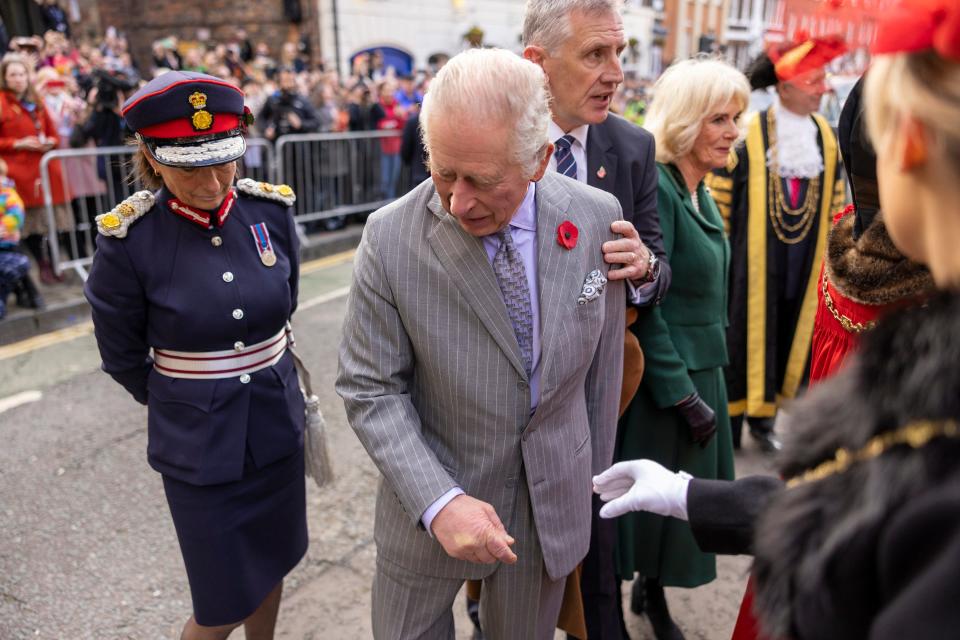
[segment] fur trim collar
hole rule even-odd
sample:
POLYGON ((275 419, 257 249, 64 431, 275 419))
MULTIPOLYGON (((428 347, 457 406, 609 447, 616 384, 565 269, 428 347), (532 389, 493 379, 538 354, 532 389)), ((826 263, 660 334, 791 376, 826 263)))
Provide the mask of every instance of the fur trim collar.
POLYGON ((881 211, 877 215, 858 240, 853 239, 855 215, 849 214, 840 219, 830 230, 828 238, 826 265, 829 281, 842 295, 860 304, 873 305, 885 305, 909 298, 928 295, 934 288, 933 281, 927 269, 903 256, 893 244, 884 225, 881 211))
MULTIPOLYGON (((917 450, 897 448, 867 462, 856 464, 845 472, 784 491, 774 499, 756 526, 754 574, 757 582, 757 608, 769 637, 824 638, 867 637, 870 625, 887 601, 878 584, 876 548, 890 515, 919 494, 941 485, 947 474, 956 474, 960 443, 954 440, 936 440, 917 450)), ((861 351, 844 370, 792 405, 786 431, 788 439, 779 467, 784 477, 792 477, 832 457, 838 448, 860 449, 874 435, 899 428, 916 419, 960 419, 960 294, 938 294, 924 307, 895 311, 864 337, 861 351)))

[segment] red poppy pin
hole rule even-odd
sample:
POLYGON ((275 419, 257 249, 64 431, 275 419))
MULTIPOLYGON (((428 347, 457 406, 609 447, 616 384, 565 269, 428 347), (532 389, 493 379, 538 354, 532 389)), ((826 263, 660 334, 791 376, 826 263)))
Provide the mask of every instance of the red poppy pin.
POLYGON ((576 245, 579 232, 577 227, 571 222, 568 219, 560 224, 557 231, 557 240, 558 244, 568 250, 573 249, 576 245))

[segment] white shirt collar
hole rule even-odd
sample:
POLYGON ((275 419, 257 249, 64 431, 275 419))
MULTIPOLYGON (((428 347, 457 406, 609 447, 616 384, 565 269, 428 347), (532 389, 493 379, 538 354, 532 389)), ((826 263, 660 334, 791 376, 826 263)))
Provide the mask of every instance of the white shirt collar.
POLYGON ((588 136, 589 125, 587 124, 577 127, 568 132, 564 132, 552 119, 548 125, 548 134, 551 142, 555 143, 557 139, 561 138, 565 135, 571 135, 576 141, 580 143, 581 148, 585 150, 588 136))
POLYGON ((511 226, 530 231, 536 231, 536 213, 535 200, 536 182, 530 182, 525 196, 510 222, 511 226))

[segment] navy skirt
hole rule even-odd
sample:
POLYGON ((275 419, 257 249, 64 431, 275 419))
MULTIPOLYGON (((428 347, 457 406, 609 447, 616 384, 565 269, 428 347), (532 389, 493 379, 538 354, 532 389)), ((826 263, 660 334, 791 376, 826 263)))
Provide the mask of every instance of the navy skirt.
POLYGON ((249 460, 243 477, 237 482, 206 486, 192 485, 163 475, 164 487, 180 545, 190 586, 195 619, 199 625, 216 626, 237 623, 250 616, 304 555, 308 544, 306 517, 304 459, 302 450, 296 454, 260 469, 253 468, 249 460))

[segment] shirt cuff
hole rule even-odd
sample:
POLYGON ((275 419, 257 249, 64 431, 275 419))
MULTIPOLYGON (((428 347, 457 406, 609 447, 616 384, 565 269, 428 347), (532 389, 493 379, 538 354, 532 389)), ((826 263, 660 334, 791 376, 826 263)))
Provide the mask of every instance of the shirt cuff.
POLYGON ((644 283, 638 286, 631 281, 627 279, 627 292, 628 302, 635 306, 643 306, 648 304, 654 300, 657 292, 657 281, 644 283))
POLYGON ((422 516, 421 521, 429 535, 433 537, 431 528, 432 522, 438 513, 451 501, 456 497, 465 493, 460 487, 453 487, 445 493, 428 507, 422 516))

